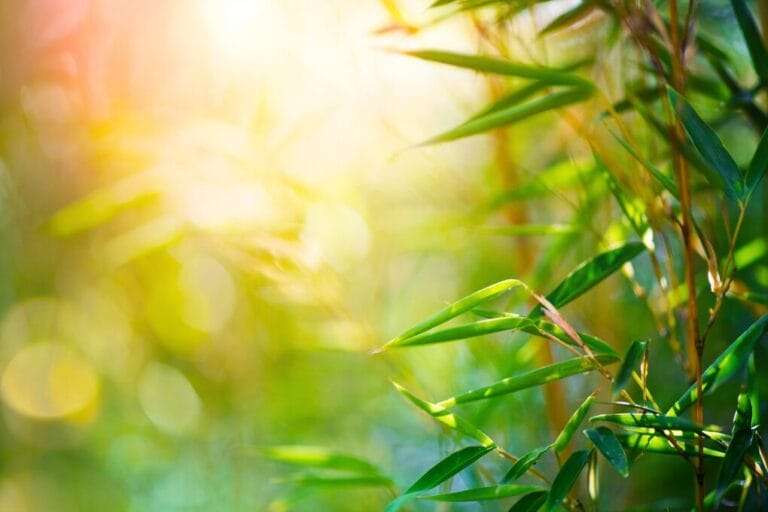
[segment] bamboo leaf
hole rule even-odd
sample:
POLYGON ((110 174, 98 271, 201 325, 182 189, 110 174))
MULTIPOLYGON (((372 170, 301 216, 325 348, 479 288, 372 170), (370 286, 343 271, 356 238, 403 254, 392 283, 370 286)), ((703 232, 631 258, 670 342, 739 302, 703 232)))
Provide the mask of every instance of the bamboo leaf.
POLYGON ((745 179, 747 193, 751 195, 760 183, 768 169, 768 129, 765 129, 751 160, 745 179))
MULTIPOLYGON (((712 362, 702 374, 702 391, 704 395, 710 394, 740 371, 745 365, 757 342, 764 333, 768 327, 768 315, 764 315, 755 322, 712 362)), ((697 400, 697 391, 695 383, 667 410, 667 415, 679 415, 697 400)))
POLYGON ((502 479, 502 483, 507 483, 516 480, 525 474, 547 451, 551 449, 553 445, 547 445, 547 446, 535 448, 518 459, 507 472, 502 479))
POLYGON ((484 446, 493 448, 497 445, 489 436, 470 422, 462 417, 451 412, 442 406, 425 401, 417 397, 405 388, 398 384, 393 382, 393 384, 398 391, 416 406, 427 413, 441 423, 452 429, 479 441, 484 446))
POLYGON ((428 496, 421 496, 422 499, 445 502, 469 502, 495 500, 529 493, 541 490, 541 487, 532 485, 506 484, 483 487, 448 493, 428 496))
POLYGON ((389 503, 384 512, 395 512, 408 502, 416 498, 421 494, 433 488, 458 473, 478 460, 491 451, 494 448, 483 446, 469 446, 452 453, 437 463, 425 473, 399 497, 389 503))
MULTIPOLYGON (((596 422, 600 421, 607 422, 628 427, 639 427, 669 430, 674 430, 694 432, 701 432, 705 431, 705 427, 697 424, 687 419, 675 416, 669 416, 643 412, 641 413, 625 413, 605 414, 597 415, 591 418, 589 422, 596 422)), ((706 428, 717 430, 716 426, 706 428)))
POLYGON ((522 282, 515 279, 507 279, 477 291, 455 302, 437 313, 428 319, 407 330, 403 333, 386 344, 382 350, 398 345, 403 344, 407 339, 429 330, 454 318, 467 311, 482 304, 494 299, 513 288, 520 286, 526 287, 522 282))
POLYGON ((645 207, 638 197, 631 198, 625 193, 624 189, 599 156, 594 152, 594 157, 597 163, 597 167, 602 173, 610 190, 633 229, 638 236, 642 237, 648 229, 648 220, 645 211, 645 207))
POLYGON ((616 375, 612 388, 612 393, 615 396, 626 386, 630 379, 634 370, 638 367, 647 349, 647 341, 634 341, 631 345, 616 375))
POLYGON ((586 100, 592 95, 592 89, 584 87, 574 87, 531 100, 525 103, 514 105, 467 121, 424 142, 424 145, 446 142, 475 135, 518 122, 538 114, 557 109, 586 100))
POLYGON ((446 342, 471 338, 494 333, 512 330, 520 330, 526 327, 533 325, 533 321, 523 316, 513 315, 478 321, 470 323, 435 331, 422 333, 409 338, 400 343, 392 346, 393 348, 413 346, 446 342))
POLYGON ((265 450, 265 456, 270 459, 299 466, 348 471, 363 473, 379 473, 378 468, 361 458, 329 449, 324 447, 313 446, 283 445, 270 447, 265 450))
POLYGON ((597 368, 598 364, 608 364, 618 361, 614 356, 600 354, 594 357, 580 357, 553 364, 524 374, 504 379, 494 384, 482 387, 445 400, 436 405, 448 408, 458 404, 487 399, 515 392, 524 389, 537 386, 574 375, 591 371, 597 368))
POLYGON ((581 450, 573 453, 565 462, 555 478, 553 482, 543 509, 546 512, 550 512, 556 510, 575 484, 581 472, 587 463, 591 453, 587 450, 581 450))
POLYGON ((537 512, 545 502, 548 495, 548 491, 536 491, 525 496, 519 500, 510 508, 508 512, 537 512))
POLYGON ((703 121, 686 99, 670 88, 668 94, 673 107, 681 121, 689 138, 707 164, 718 173, 722 183, 712 183, 713 185, 723 189, 730 198, 735 200, 742 198, 744 191, 741 174, 734 160, 724 147, 721 141, 712 128, 703 121))
POLYGON ((574 434, 588 413, 592 404, 594 401, 594 395, 589 395, 584 401, 576 410, 569 419, 563 429, 559 434, 554 442, 553 446, 557 452, 562 452, 570 442, 574 434))
MULTIPOLYGON (((645 247, 641 242, 629 242, 617 248, 605 252, 581 264, 577 269, 572 272, 551 292, 545 298, 557 308, 561 307, 571 302, 615 272, 625 263, 631 260, 643 251, 645 247)), ((539 303, 531 312, 529 316, 537 317, 542 315, 542 307, 539 303)))
POLYGON ((768 83, 768 53, 762 39, 755 20, 749 10, 744 0, 731 0, 731 4, 740 28, 746 42, 752 61, 756 73, 763 84, 768 83))
MULTIPOLYGON (((644 434, 619 432, 615 434, 617 438, 626 449, 638 451, 644 453, 652 453, 666 455, 680 455, 677 449, 665 436, 658 434, 644 434)), ((686 455, 693 456, 698 455, 698 445, 693 442, 689 442, 679 439, 679 436, 675 436, 677 445, 686 455)), ((722 451, 705 447, 703 453, 706 458, 721 458, 725 455, 722 451)))
POLYGON ((567 10, 558 16, 548 24, 540 31, 539 35, 544 35, 574 24, 580 20, 585 18, 592 13, 597 6, 597 3, 593 0, 586 0, 567 10))
POLYGON ((584 433, 616 470, 619 474, 625 478, 629 477, 629 463, 625 452, 612 430, 606 427, 598 427, 585 430, 584 433))
POLYGON ((345 476, 327 476, 305 475, 300 475, 287 480, 292 484, 305 487, 335 488, 342 487, 346 488, 350 487, 354 488, 365 487, 391 487, 393 484, 392 480, 386 477, 379 475, 345 476))
POLYGON ((751 428, 751 402, 747 393, 741 393, 738 397, 736 410, 733 423, 732 436, 721 465, 716 484, 715 503, 719 503, 731 483, 738 479, 744 458, 752 445, 754 434, 751 428))
POLYGON ((516 77, 539 81, 551 85, 567 85, 592 88, 592 83, 568 71, 518 63, 507 60, 489 56, 463 54, 441 50, 426 49, 402 52, 406 55, 429 61, 485 73, 516 77))

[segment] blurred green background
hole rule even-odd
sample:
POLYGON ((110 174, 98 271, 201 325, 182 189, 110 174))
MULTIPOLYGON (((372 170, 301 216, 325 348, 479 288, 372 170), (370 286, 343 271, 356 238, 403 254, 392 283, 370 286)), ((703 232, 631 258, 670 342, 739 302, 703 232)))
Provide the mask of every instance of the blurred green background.
MULTIPOLYGON (((439 397, 497 379, 499 374, 534 364, 541 341, 502 337, 375 357, 371 350, 451 300, 494 281, 524 274, 537 289, 545 290, 603 243, 627 236, 603 184, 597 184, 567 128, 554 117, 530 120, 506 135, 523 176, 559 166, 570 174, 564 199, 545 181, 523 190, 532 222, 565 222, 578 213, 590 230, 541 238, 512 238, 501 231, 512 212, 483 209, 506 184, 492 138, 482 137, 430 148, 411 147, 484 105, 493 89, 483 77, 408 59, 386 49, 412 46, 474 51, 479 37, 471 20, 459 16, 412 35, 396 23, 422 17, 429 2, 269 0, 4 0, 0 5, 0 383, 0 511, 379 510, 393 495, 382 486, 303 485, 295 467, 264 457, 264 449, 277 445, 321 446, 363 457, 403 488, 449 449, 435 427, 393 392, 389 380, 404 382, 421 396, 439 397)), ((566 309, 573 319, 623 352, 631 340, 653 334, 652 315, 633 299, 631 286, 618 275, 600 286, 586 303, 566 309)), ((523 452, 551 438, 540 390, 506 397, 503 408, 469 412, 513 452, 523 452)), ((744 279, 768 286, 764 222, 749 223, 741 240, 754 240, 744 279)), ((651 376, 671 398, 685 386, 668 347, 659 343, 651 376)), ((657 495, 688 496, 678 483, 645 487, 642 478, 619 488, 611 499, 657 495)), ((746 307, 729 303, 714 346, 723 346, 750 318, 746 307)), ((755 136, 735 123, 725 142, 732 147, 753 145, 755 136)), ((652 471, 675 475, 684 463, 642 461, 652 471)), ((566 388, 572 403, 588 391, 584 380, 572 379, 566 388)), ((549 54, 579 56, 570 45, 553 43, 549 54)), ((522 19, 515 37, 535 42, 527 21, 522 19)), ((726 407, 711 417, 728 422, 732 411, 726 407)), ((586 29, 582 41, 591 50, 598 44, 586 29)), ((762 197, 749 215, 764 218, 762 197)), ((733 49, 743 63, 745 50, 733 49)))

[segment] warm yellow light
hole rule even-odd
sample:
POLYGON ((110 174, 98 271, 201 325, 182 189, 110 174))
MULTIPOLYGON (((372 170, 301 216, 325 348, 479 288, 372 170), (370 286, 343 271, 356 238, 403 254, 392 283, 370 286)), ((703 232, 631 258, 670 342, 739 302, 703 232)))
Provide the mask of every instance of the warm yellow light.
POLYGON ((243 57, 253 48, 254 43, 269 24, 263 23, 267 8, 266 2, 258 0, 199 0, 201 12, 213 41, 225 55, 231 58, 243 57))

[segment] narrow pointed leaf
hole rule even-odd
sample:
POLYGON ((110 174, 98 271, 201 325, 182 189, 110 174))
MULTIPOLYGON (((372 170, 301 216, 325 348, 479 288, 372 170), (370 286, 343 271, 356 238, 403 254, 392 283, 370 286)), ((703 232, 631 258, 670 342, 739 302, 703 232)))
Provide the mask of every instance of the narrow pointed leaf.
POLYGON ((768 52, 763 44, 763 40, 757 27, 756 21, 750 12, 744 0, 730 0, 740 28, 746 42, 753 64, 756 73, 763 83, 768 83, 768 52))
POLYGON ((583 469, 587 463, 591 453, 587 450, 581 450, 573 453, 565 462, 558 473, 553 482, 543 509, 546 512, 550 512, 557 509, 574 485, 583 469))
MULTIPOLYGON (((547 300, 557 308, 564 306, 577 298, 619 269, 625 263, 631 260, 643 251, 646 247, 640 242, 629 242, 617 248, 605 252, 583 263, 566 277, 555 289, 546 296, 547 300)), ((537 305, 528 316, 537 317, 543 314, 541 305, 537 305)))
POLYGON ((562 452, 570 442, 574 434, 588 413, 592 404, 594 401, 594 395, 590 395, 584 401, 576 410, 572 415, 554 442, 554 447, 557 452, 562 452))
POLYGON ((596 2, 592 0, 586 0, 567 10, 558 16, 548 24, 540 31, 540 35, 544 35, 572 25, 590 15, 597 6, 596 2))
POLYGON ((329 449, 324 447, 312 446, 287 445, 270 447, 265 450, 265 456, 273 460, 300 466, 367 473, 379 473, 378 468, 361 458, 329 449))
MULTIPOLYGON (((666 455, 680 455, 675 447, 667 438, 660 434, 644 434, 620 432, 615 435, 622 445, 628 450, 638 451, 642 453, 652 453, 666 455)), ((679 439, 679 437, 675 436, 676 442, 685 454, 692 456, 698 455, 698 448, 697 443, 679 439)), ((704 456, 708 458, 721 458, 725 455, 722 451, 705 447, 704 450, 704 456)))
POLYGON ((674 197, 679 198, 679 194, 677 186, 674 181, 665 174, 649 161, 634 150, 622 137, 610 130, 609 131, 611 134, 628 153, 645 168, 658 183, 665 189, 671 193, 674 197))
POLYGON ((712 128, 703 121, 686 99, 670 88, 668 92, 670 100, 691 141, 705 161, 718 174, 723 183, 711 183, 714 185, 724 189, 727 195, 734 200, 742 197, 744 191, 741 173, 733 159, 724 147, 721 141, 712 128))
POLYGON ((536 464, 543 455, 552 448, 552 444, 544 447, 539 447, 532 450, 521 457, 515 462, 502 479, 502 483, 507 483, 516 480, 525 474, 532 466, 536 464))
POLYGON ((448 408, 458 404, 487 399, 515 392, 524 389, 537 386, 574 375, 594 370, 598 364, 608 364, 618 361, 615 357, 607 355, 598 355, 593 358, 589 357, 575 358, 534 370, 524 374, 504 379, 494 384, 477 389, 445 400, 436 405, 448 408))
POLYGON ((513 315, 498 318, 483 320, 431 332, 422 333, 406 339, 400 343, 392 346, 395 348, 446 342, 471 338, 494 333, 513 330, 519 330, 533 325, 533 321, 523 316, 513 315))
POLYGON ((719 503, 730 484, 739 478, 740 470, 743 464, 744 458, 752 445, 754 434, 751 428, 751 403, 749 397, 746 393, 741 393, 737 400, 737 407, 734 418, 732 436, 721 465, 716 484, 715 503, 719 503))
POLYGON ((630 379, 634 370, 638 367, 642 360, 644 354, 647 349, 647 341, 638 341, 633 342, 628 351, 616 375, 612 388, 612 393, 615 396, 626 386, 630 379))
POLYGON ((548 491, 536 491, 523 497, 519 500, 510 508, 508 512, 537 512, 545 502, 548 495, 548 491))
POLYGON ((477 291, 455 302, 437 313, 428 319, 407 330, 403 333, 385 345, 384 349, 404 343, 407 339, 429 330, 454 318, 467 311, 482 304, 494 299, 513 288, 520 286, 526 286, 521 282, 514 279, 508 279, 499 282, 477 291))
POLYGON ((606 427, 598 427, 585 430, 584 433, 608 461, 617 471, 622 477, 627 478, 629 475, 629 463, 625 452, 612 430, 606 427))
POLYGON ((452 429, 479 441, 484 446, 493 448, 497 445, 489 436, 470 422, 462 417, 453 413, 439 405, 422 400, 403 387, 396 383, 393 383, 396 389, 411 402, 441 423, 452 429))
POLYGON ((550 85, 571 85, 583 87, 592 87, 590 82, 570 72, 538 66, 528 65, 488 56, 463 54, 440 50, 427 49, 403 52, 404 54, 421 59, 480 72, 528 79, 545 82, 550 85))
POLYGON ((483 133, 499 127, 506 126, 523 120, 535 115, 560 108, 586 100, 592 95, 593 90, 583 87, 577 87, 557 92, 481 116, 468 121, 457 126, 424 142, 425 145, 446 142, 483 133))
POLYGON ((759 142, 755 152, 751 160, 745 179, 746 187, 749 195, 755 190, 762 180, 768 169, 768 129, 766 129, 763 134, 759 142))
MULTIPOLYGON (((758 341, 768 328, 768 315, 764 315, 755 322, 743 333, 707 367, 702 376, 702 390, 704 395, 710 394, 735 375, 746 365, 749 357, 758 341)), ((679 415, 697 400, 697 391, 695 383, 667 410, 667 415, 679 415)))
POLYGON ((384 512, 395 512, 407 503, 427 491, 432 489, 474 463, 488 453, 494 449, 492 447, 480 446, 469 446, 452 453, 440 461, 431 468, 406 490, 404 494, 391 501, 386 508, 384 512))
POLYGON ((489 486, 442 494, 426 496, 420 498, 436 501, 449 502, 465 502, 484 501, 501 499, 513 496, 517 496, 541 490, 541 487, 532 485, 502 484, 501 485, 489 486))
POLYGON ((597 154, 594 154, 598 169, 602 172, 609 189, 619 205, 625 217, 628 221, 637 235, 642 237, 648 228, 648 220, 645 211, 645 206, 639 198, 630 198, 622 186, 600 158, 597 154))
MULTIPOLYGON (((597 422, 601 421, 629 427, 641 427, 668 430, 676 430, 694 432, 703 432, 706 428, 687 419, 675 416, 669 416, 644 412, 640 413, 626 413, 604 414, 594 416, 590 418, 590 422, 597 422)), ((718 428, 713 426, 708 428, 716 429, 718 428)))

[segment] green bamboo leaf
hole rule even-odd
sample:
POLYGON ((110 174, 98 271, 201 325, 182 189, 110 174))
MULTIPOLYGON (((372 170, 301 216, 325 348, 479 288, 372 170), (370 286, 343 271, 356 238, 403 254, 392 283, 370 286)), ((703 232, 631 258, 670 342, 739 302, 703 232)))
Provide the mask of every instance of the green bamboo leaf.
MULTIPOLYGON (((735 375, 746 365, 748 359, 754 348, 756 343, 765 332, 768 327, 768 315, 764 315, 755 322, 743 333, 706 368, 702 375, 702 391, 704 395, 710 394, 735 375)), ((697 398, 697 387, 695 383, 667 410, 667 415, 677 416, 695 402, 697 398)))
POLYGON ((384 512, 395 512, 408 502, 416 498, 421 494, 435 487, 455 475, 481 458, 494 449, 492 447, 480 446, 469 446, 452 453, 437 463, 425 473, 399 497, 389 503, 384 512))
POLYGON ((570 442, 577 429, 587 415, 594 400, 594 395, 589 395, 584 401, 576 410, 569 419, 563 429, 559 434, 554 442, 553 446, 558 453, 563 451, 570 442))
MULTIPOLYGON (((631 260, 643 251, 646 247, 640 242, 629 242, 617 248, 604 252, 585 262, 572 272, 551 292, 546 296, 547 300, 557 308, 561 307, 571 302, 615 272, 625 263, 631 260)), ((529 316, 536 317, 543 315, 542 307, 539 303, 531 312, 529 316)))
POLYGON ((598 168, 605 179, 609 189, 619 205, 625 217, 629 222, 635 232, 638 236, 643 237, 648 228, 648 220, 645 211, 645 207, 639 197, 630 198, 627 194, 622 186, 595 152, 593 154, 598 168))
POLYGON ((730 198, 736 200, 742 198, 744 193, 741 172, 731 156, 724 147, 721 141, 712 128, 703 121, 686 99, 670 88, 668 94, 673 107, 681 121, 690 140, 708 165, 717 172, 722 182, 711 184, 723 189, 730 198))
POLYGON ((554 446, 552 445, 547 445, 547 446, 535 448, 518 459, 507 472, 502 479, 502 483, 507 483, 516 480, 521 477, 534 465, 535 465, 542 456, 554 446))
POLYGON ((400 385, 393 382, 393 384, 400 393, 419 408, 427 413, 441 423, 452 429, 479 441, 484 446, 493 448, 497 445, 489 436, 470 422, 462 417, 451 412, 442 406, 422 400, 400 385))
POLYGON ((567 10, 558 16, 548 24, 540 31, 539 35, 544 35, 572 25, 590 15, 597 6, 597 2, 593 0, 586 0, 567 10))
POLYGON ((362 458, 329 449, 324 447, 314 446, 283 445, 268 447, 264 452, 266 458, 286 463, 300 466, 327 469, 350 471, 362 473, 379 473, 379 469, 362 458))
POLYGON ((618 440, 612 430, 606 427, 598 427, 585 430, 584 433, 616 470, 619 474, 625 478, 629 477, 629 464, 627 456, 618 440))
POLYGON ((576 226, 565 224, 512 224, 514 225, 499 226, 483 228, 482 232, 494 235, 513 236, 531 236, 554 235, 561 235, 578 233, 583 230, 576 226))
POLYGON ((768 169, 768 129, 765 129, 751 160, 745 179, 746 187, 749 195, 751 195, 760 183, 768 169))
POLYGON ((679 198, 679 192, 676 185, 672 179, 671 179, 648 160, 636 152, 622 137, 610 130, 609 131, 611 134, 628 153, 645 168, 658 183, 665 189, 671 193, 674 197, 679 198))
POLYGON ((499 282, 477 291, 455 302, 437 313, 428 319, 407 330, 403 333, 386 344, 382 350, 405 343, 407 339, 429 330, 454 318, 471 309, 496 298, 513 288, 520 286, 526 287, 521 281, 514 279, 508 279, 499 282))
POLYGON ((581 450, 573 453, 565 462, 558 473, 553 482, 543 509, 546 512, 550 512, 557 509, 568 494, 576 482, 581 472, 587 463, 591 453, 587 450, 581 450))
POLYGON ((402 52, 403 54, 425 60, 480 72, 522 78, 544 82, 549 85, 567 85, 590 88, 594 87, 590 82, 568 71, 518 63, 507 60, 489 56, 463 54, 441 50, 426 49, 402 52))
POLYGON ((719 503, 731 483, 738 479, 744 459, 752 444, 755 432, 751 429, 751 402, 748 394, 742 392, 738 397, 736 410, 733 422, 732 436, 721 465, 716 484, 715 503, 719 503))
POLYGON ((501 111, 518 104, 526 100, 550 86, 545 82, 537 81, 526 85, 522 88, 511 91, 470 117, 467 122, 475 120, 496 112, 501 111))
MULTIPOLYGON (((620 443, 627 449, 641 452, 642 453, 652 453, 666 455, 679 455, 677 448, 665 437, 660 434, 645 434, 620 432, 615 434, 620 443)), ((679 439, 679 436, 674 436, 678 447, 687 455, 694 456, 698 455, 698 447, 697 443, 679 439)), ((725 455, 722 451, 705 447, 703 453, 706 458, 721 458, 725 455)))
POLYGON ((519 500, 510 508, 508 512, 537 512, 545 502, 548 495, 548 491, 536 491, 523 497, 519 500))
POLYGON ((626 386, 630 379, 634 370, 639 366, 646 351, 648 342, 639 340, 633 342, 628 350, 626 355, 616 375, 612 388, 612 393, 615 397, 626 386))
POLYGON ((413 346, 461 340, 504 331, 519 330, 533 325, 533 321, 523 316, 513 315, 503 317, 478 321, 440 330, 422 333, 408 338, 399 344, 393 345, 393 348, 413 346))
POLYGON ((393 484, 392 480, 386 477, 378 475, 350 476, 331 476, 301 475, 288 479, 291 484, 304 487, 335 488, 341 487, 345 488, 374 487, 391 487, 393 484))
POLYGON ((487 399, 515 392, 524 389, 537 386, 574 375, 591 371, 598 367, 598 364, 608 364, 618 361, 614 356, 600 354, 593 357, 580 357, 553 364, 524 374, 504 379, 494 384, 476 389, 440 402, 436 405, 449 408, 457 404, 487 399))
POLYGON ((446 502, 465 502, 484 501, 501 499, 513 496, 517 496, 541 490, 541 487, 532 485, 504 484, 499 485, 483 487, 448 493, 419 497, 423 499, 446 502))
POLYGON ((744 0, 730 0, 740 28, 746 42, 753 64, 756 73, 763 84, 768 83, 768 53, 764 44, 756 23, 744 0))
POLYGON ((423 145, 446 142, 475 135, 518 122, 538 114, 557 109, 586 100, 592 95, 593 89, 584 87, 574 87, 531 100, 525 103, 519 104, 478 117, 461 124, 424 142, 423 145))
POLYGON ((668 430, 675 430, 693 432, 702 432, 708 429, 716 431, 719 429, 716 426, 706 427, 697 424, 687 419, 675 416, 669 416, 645 412, 639 413, 625 413, 603 414, 590 418, 590 422, 597 422, 601 421, 629 427, 638 427, 668 430))

